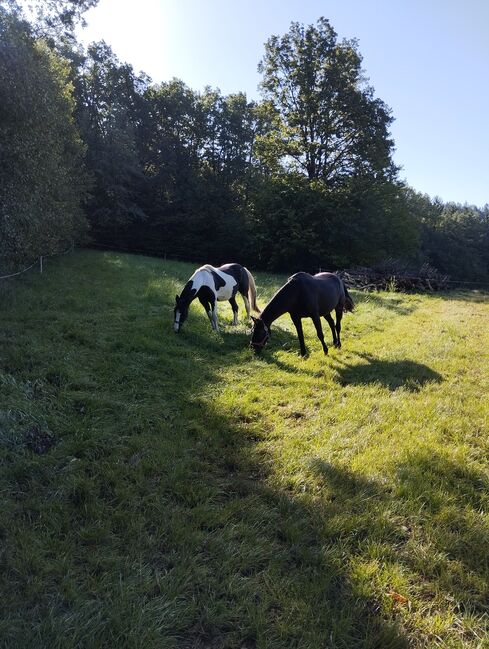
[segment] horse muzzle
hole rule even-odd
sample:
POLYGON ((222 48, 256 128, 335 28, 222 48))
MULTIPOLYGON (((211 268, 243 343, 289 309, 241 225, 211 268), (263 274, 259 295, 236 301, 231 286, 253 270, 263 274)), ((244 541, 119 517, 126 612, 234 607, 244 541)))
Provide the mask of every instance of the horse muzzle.
POLYGON ((254 349, 255 354, 261 354, 262 351, 268 341, 270 335, 266 335, 264 339, 258 342, 255 342, 251 341, 250 344, 250 348, 254 349))

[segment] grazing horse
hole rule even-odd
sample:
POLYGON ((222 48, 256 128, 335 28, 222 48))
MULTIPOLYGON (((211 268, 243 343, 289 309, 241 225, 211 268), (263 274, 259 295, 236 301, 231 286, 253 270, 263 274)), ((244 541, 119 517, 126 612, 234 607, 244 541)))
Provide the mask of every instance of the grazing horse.
POLYGON ((261 313, 256 301, 256 286, 252 274, 244 267, 236 263, 229 263, 216 268, 210 265, 205 265, 195 271, 186 284, 181 294, 176 296, 174 312, 174 331, 178 333, 187 317, 190 304, 195 298, 199 299, 209 318, 213 330, 219 331, 216 302, 226 300, 230 302, 233 312, 233 325, 237 325, 238 313, 238 307, 235 297, 238 291, 242 296, 248 317, 250 317, 250 306, 256 313, 261 313))
POLYGON ((335 273, 319 273, 313 276, 304 272, 298 272, 288 279, 286 284, 279 289, 265 308, 259 318, 253 318, 254 324, 250 345, 258 354, 264 348, 270 336, 270 324, 284 313, 288 312, 296 328, 299 340, 301 355, 306 356, 306 351, 302 326, 302 318, 308 317, 312 319, 316 329, 317 335, 322 345, 324 353, 328 354, 328 348, 324 340, 320 317, 324 317, 331 328, 334 347, 341 347, 340 333, 342 316, 344 311, 353 311, 354 304, 343 282, 335 273), (336 326, 330 313, 334 309, 336 313, 336 326))

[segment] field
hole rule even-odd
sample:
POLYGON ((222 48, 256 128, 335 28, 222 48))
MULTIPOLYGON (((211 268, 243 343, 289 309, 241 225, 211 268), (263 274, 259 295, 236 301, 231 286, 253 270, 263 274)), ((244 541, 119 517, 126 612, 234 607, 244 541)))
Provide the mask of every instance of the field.
MULTIPOLYGON (((301 359, 294 327, 286 315, 278 321, 262 357, 254 357, 248 348, 249 330, 240 298, 240 324, 233 329, 230 305, 220 306, 221 334, 213 333, 201 305, 192 306, 187 324, 178 336, 172 332, 173 299, 193 270, 192 265, 127 255, 86 251, 49 261, 43 275, 32 273, 0 285, 0 646, 22 648, 94 648, 221 649, 489 647, 489 298, 474 292, 427 295, 352 292, 357 309, 343 319, 343 348, 324 356, 310 321, 304 327, 310 356, 301 359)), ((259 304, 264 305, 285 278, 257 273, 259 304)))

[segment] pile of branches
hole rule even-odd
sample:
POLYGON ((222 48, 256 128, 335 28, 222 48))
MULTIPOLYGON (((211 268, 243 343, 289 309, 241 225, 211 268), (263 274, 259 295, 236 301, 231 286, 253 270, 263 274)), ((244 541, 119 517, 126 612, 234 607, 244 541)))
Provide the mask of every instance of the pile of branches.
POLYGON ((338 273, 349 287, 365 290, 386 290, 407 292, 412 291, 436 291, 448 289, 449 277, 440 273, 437 269, 426 263, 417 269, 397 261, 390 260, 372 268, 360 267, 343 270, 338 273))

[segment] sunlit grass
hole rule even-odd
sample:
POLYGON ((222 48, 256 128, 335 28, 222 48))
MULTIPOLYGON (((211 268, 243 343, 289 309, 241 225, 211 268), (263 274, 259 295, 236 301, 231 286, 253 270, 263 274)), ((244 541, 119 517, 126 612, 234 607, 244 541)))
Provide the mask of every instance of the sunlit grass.
MULTIPOLYGON (((305 326, 309 357, 300 358, 294 328, 287 316, 279 319, 262 357, 256 359, 248 349, 249 329, 240 303, 240 324, 233 329, 230 305, 220 307, 221 335, 213 333, 200 305, 193 306, 185 329, 177 337, 171 330, 173 299, 193 270, 192 265, 124 255, 83 252, 50 263, 42 277, 34 275, 0 286, 2 324, 0 329, 1 595, 0 639, 6 647, 322 647, 486 647, 489 598, 489 451, 488 432, 489 302, 484 294, 414 295, 352 293, 358 308, 343 319, 343 348, 324 356, 309 320, 305 326), (37 436, 41 443, 37 453, 29 441, 37 436)), ((257 274, 259 301, 262 306, 285 278, 257 274)))

